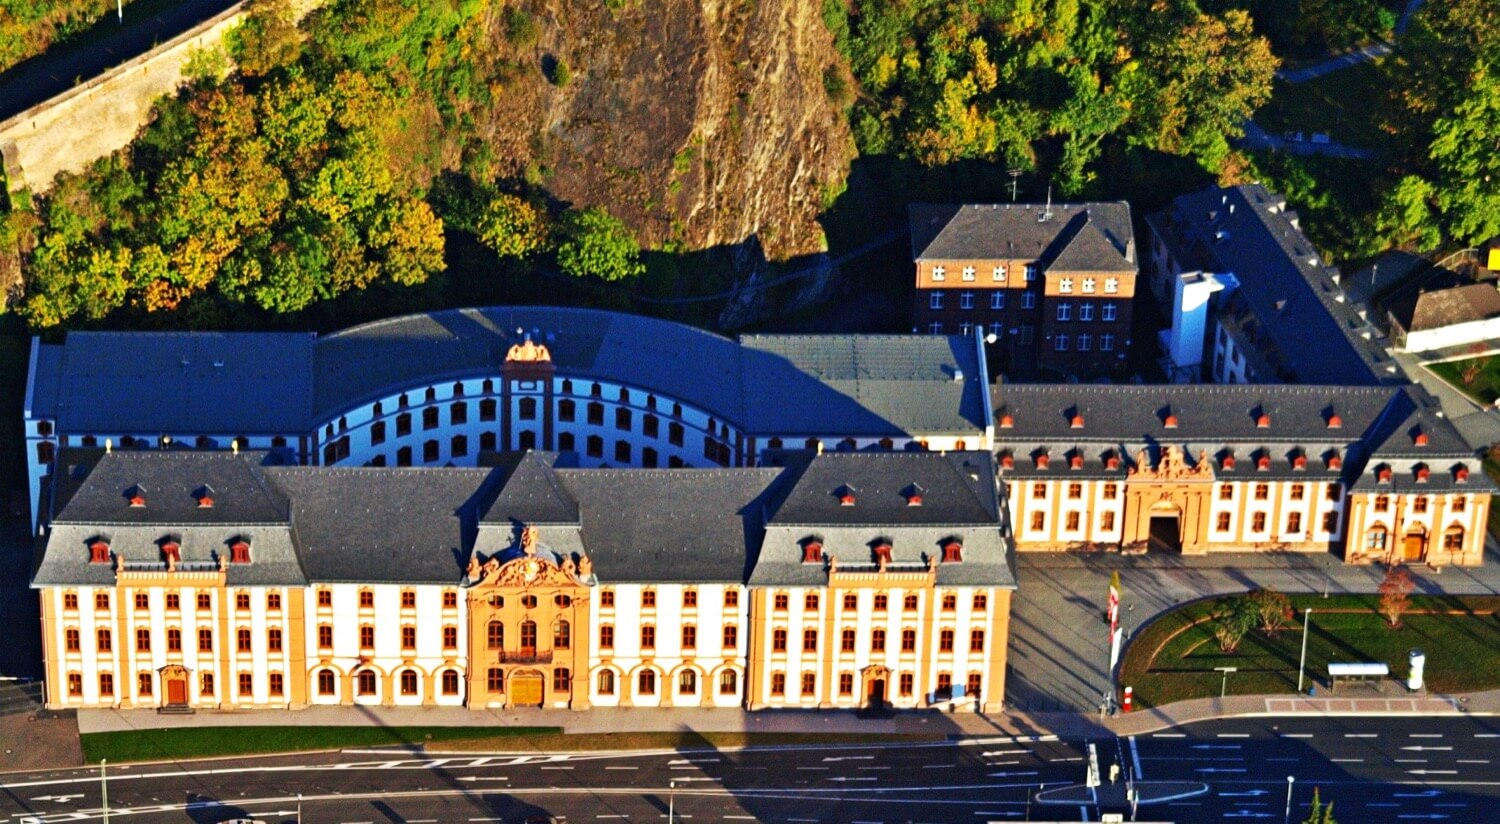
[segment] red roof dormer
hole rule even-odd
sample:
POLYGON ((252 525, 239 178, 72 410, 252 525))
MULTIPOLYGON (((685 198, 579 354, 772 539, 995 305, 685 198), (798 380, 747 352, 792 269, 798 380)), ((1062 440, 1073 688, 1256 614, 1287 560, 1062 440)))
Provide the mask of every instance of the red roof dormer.
POLYGON ((1174 414, 1168 414, 1164 420, 1164 427, 1170 429, 1174 429, 1178 428, 1179 422, 1178 416, 1174 414))
POLYGON ((1468 467, 1460 465, 1455 469, 1454 473, 1455 483, 1467 483, 1469 472, 1468 467))
POLYGON ((1008 429, 1014 427, 1014 418, 1011 414, 1007 413, 1000 416, 1000 427, 1008 429))
POLYGON ((1050 461, 1050 456, 1046 453, 1042 453, 1036 456, 1036 467, 1039 469, 1048 469, 1050 461))
POLYGON ((962 562, 962 544, 957 541, 949 541, 943 545, 943 555, 942 562, 946 564, 949 563, 958 563, 962 562))
POLYGON ((913 483, 907 489, 904 493, 909 507, 918 507, 922 505, 923 501, 923 495, 925 491, 921 486, 913 483))
POLYGON ((1419 446, 1427 446, 1429 443, 1429 435, 1424 431, 1417 431, 1413 438, 1414 445, 1419 446))
POLYGON ((1327 464, 1330 469, 1340 469, 1342 465, 1342 459, 1340 455, 1334 452, 1328 459, 1327 464))
POLYGON ((1120 466, 1120 458, 1116 455, 1111 453, 1106 457, 1105 462, 1106 469, 1111 470, 1117 470, 1120 466))
POLYGON ((168 540, 163 542, 160 546, 163 558, 170 563, 181 563, 180 544, 172 540, 168 540))
POLYGON ((1271 424, 1271 417, 1266 413, 1263 412, 1256 417, 1256 426, 1259 428, 1269 428, 1271 424))
POLYGON ((804 542, 803 547, 803 564, 818 564, 823 562, 823 546, 819 540, 811 539, 804 542))
POLYGON ((1270 469, 1271 461, 1270 457, 1267 455, 1262 455, 1256 459, 1257 471, 1267 471, 1270 469))
POLYGON ((856 503, 856 490, 851 486, 846 484, 840 488, 838 495, 840 506, 854 506, 856 503))
POLYGON ((130 507, 137 508, 146 507, 146 489, 142 486, 138 484, 130 489, 127 493, 128 502, 130 507))
POLYGON ((885 542, 877 543, 873 548, 874 561, 878 564, 889 564, 892 560, 892 548, 890 544, 885 542))
POLYGON ((1415 470, 1415 480, 1420 483, 1425 483, 1428 481, 1430 472, 1428 466, 1419 464, 1415 470))
POLYGON ((1082 470, 1084 463, 1084 459, 1082 455, 1076 454, 1070 457, 1070 468, 1073 470, 1082 470))
POLYGON ((250 544, 242 539, 232 543, 230 548, 231 552, 230 562, 236 564, 249 564, 251 561, 251 553, 250 544))
POLYGON ((1331 414, 1327 421, 1327 428, 1334 429, 1342 428, 1343 424, 1342 418, 1337 414, 1331 414))
POLYGON ((90 563, 97 564, 108 564, 111 560, 111 556, 109 544, 105 541, 99 540, 94 542, 90 546, 90 563))
POLYGON ((214 504, 214 499, 210 495, 204 494, 197 499, 199 508, 212 508, 214 504))
POLYGON ((1226 470, 1233 470, 1235 466, 1235 456, 1231 453, 1227 453, 1222 457, 1221 464, 1221 469, 1226 470))
POLYGON ((1070 427, 1074 429, 1079 429, 1084 428, 1084 417, 1080 414, 1074 414, 1070 419, 1070 427))
POLYGON ((1392 470, 1387 466, 1382 466, 1377 469, 1377 481, 1380 483, 1390 483, 1392 476, 1392 470))
POLYGON ((1305 454, 1297 454, 1292 461, 1292 466, 1294 470, 1305 470, 1307 460, 1305 454))
POLYGON ((1014 466, 1014 456, 1008 452, 1001 456, 1000 462, 1003 469, 1012 469, 1014 466))

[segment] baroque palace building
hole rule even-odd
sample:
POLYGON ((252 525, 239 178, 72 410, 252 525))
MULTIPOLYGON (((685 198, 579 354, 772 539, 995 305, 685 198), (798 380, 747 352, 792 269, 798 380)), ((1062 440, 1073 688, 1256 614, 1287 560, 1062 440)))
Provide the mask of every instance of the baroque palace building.
POLYGON ((752 335, 733 340, 663 321, 593 310, 520 307, 452 311, 392 319, 331 334, 73 333, 60 343, 34 343, 25 406, 33 517, 44 545, 33 579, 42 611, 49 706, 276 707, 324 703, 471 706, 927 707, 994 712, 1003 704, 1014 550, 1294 551, 1336 553, 1349 562, 1480 563, 1491 483, 1453 428, 1418 387, 990 385, 981 329, 966 335, 752 335))

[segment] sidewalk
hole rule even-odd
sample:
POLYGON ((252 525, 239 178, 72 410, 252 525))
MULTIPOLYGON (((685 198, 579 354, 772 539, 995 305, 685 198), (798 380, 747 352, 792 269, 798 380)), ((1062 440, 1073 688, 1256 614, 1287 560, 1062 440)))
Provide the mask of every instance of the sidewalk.
POLYGON ((1042 713, 1006 712, 992 717, 975 713, 897 712, 885 717, 865 718, 848 711, 703 709, 695 708, 595 708, 584 711, 549 709, 474 711, 462 708, 322 706, 290 711, 201 712, 189 716, 157 714, 153 709, 78 711, 80 733, 214 726, 358 726, 443 727, 462 726, 476 728, 518 726, 561 727, 567 734, 605 734, 619 732, 747 732, 751 733, 940 735, 952 738, 1017 737, 1051 735, 1072 739, 1138 735, 1191 722, 1231 717, 1382 715, 1500 715, 1500 689, 1463 695, 1321 695, 1313 698, 1294 695, 1250 695, 1180 701, 1162 708, 1119 714, 1102 720, 1097 713, 1042 713))

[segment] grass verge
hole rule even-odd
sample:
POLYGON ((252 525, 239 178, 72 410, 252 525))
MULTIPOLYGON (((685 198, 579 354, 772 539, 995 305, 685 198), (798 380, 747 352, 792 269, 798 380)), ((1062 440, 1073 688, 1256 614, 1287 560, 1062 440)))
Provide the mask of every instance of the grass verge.
POLYGON ((424 745, 481 738, 492 741, 511 741, 524 736, 560 734, 559 727, 500 727, 477 730, 471 727, 352 727, 250 726, 246 727, 194 727, 83 734, 81 740, 85 761, 93 764, 106 757, 112 762, 179 759, 391 745, 424 745))
POLYGON ((1427 688, 1441 693, 1500 688, 1500 596, 1411 596, 1411 609, 1398 629, 1387 629, 1384 618, 1374 612, 1379 596, 1291 596, 1296 618, 1273 637, 1254 631, 1246 635, 1234 652, 1223 652, 1212 634, 1213 599, 1191 603, 1160 616, 1137 633, 1126 652, 1120 671, 1120 684, 1134 687, 1135 699, 1144 709, 1186 699, 1218 696, 1223 680, 1214 667, 1237 667, 1226 683, 1229 694, 1275 694, 1295 692, 1301 651, 1303 608, 1313 608, 1307 654, 1308 682, 1324 689, 1329 662, 1384 662, 1394 677, 1405 677, 1407 652, 1415 647, 1427 651, 1427 688))
POLYGON ((945 740, 943 734, 845 734, 728 732, 635 732, 564 735, 558 727, 473 727, 264 727, 179 728, 86 734, 81 737, 85 761, 93 764, 106 757, 113 763, 154 760, 184 760, 222 756, 322 750, 371 746, 420 745, 432 750, 475 752, 501 750, 512 752, 572 752, 606 750, 711 749, 757 746, 812 744, 852 745, 899 742, 910 743, 945 740))
POLYGON ((1491 356, 1425 364, 1428 368, 1456 389, 1481 403, 1488 404, 1493 403, 1500 395, 1500 357, 1491 356), (1477 371, 1469 371, 1471 366, 1478 366, 1477 371), (1472 379, 1466 381, 1466 376, 1472 379))

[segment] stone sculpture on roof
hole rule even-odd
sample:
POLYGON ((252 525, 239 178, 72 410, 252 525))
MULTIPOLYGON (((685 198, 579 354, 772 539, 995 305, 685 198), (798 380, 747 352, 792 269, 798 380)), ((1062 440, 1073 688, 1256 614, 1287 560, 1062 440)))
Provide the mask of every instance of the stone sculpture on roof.
POLYGON ((512 345, 507 353, 506 362, 526 362, 530 363, 551 362, 550 352, 545 345, 534 343, 528 333, 521 344, 512 345))

